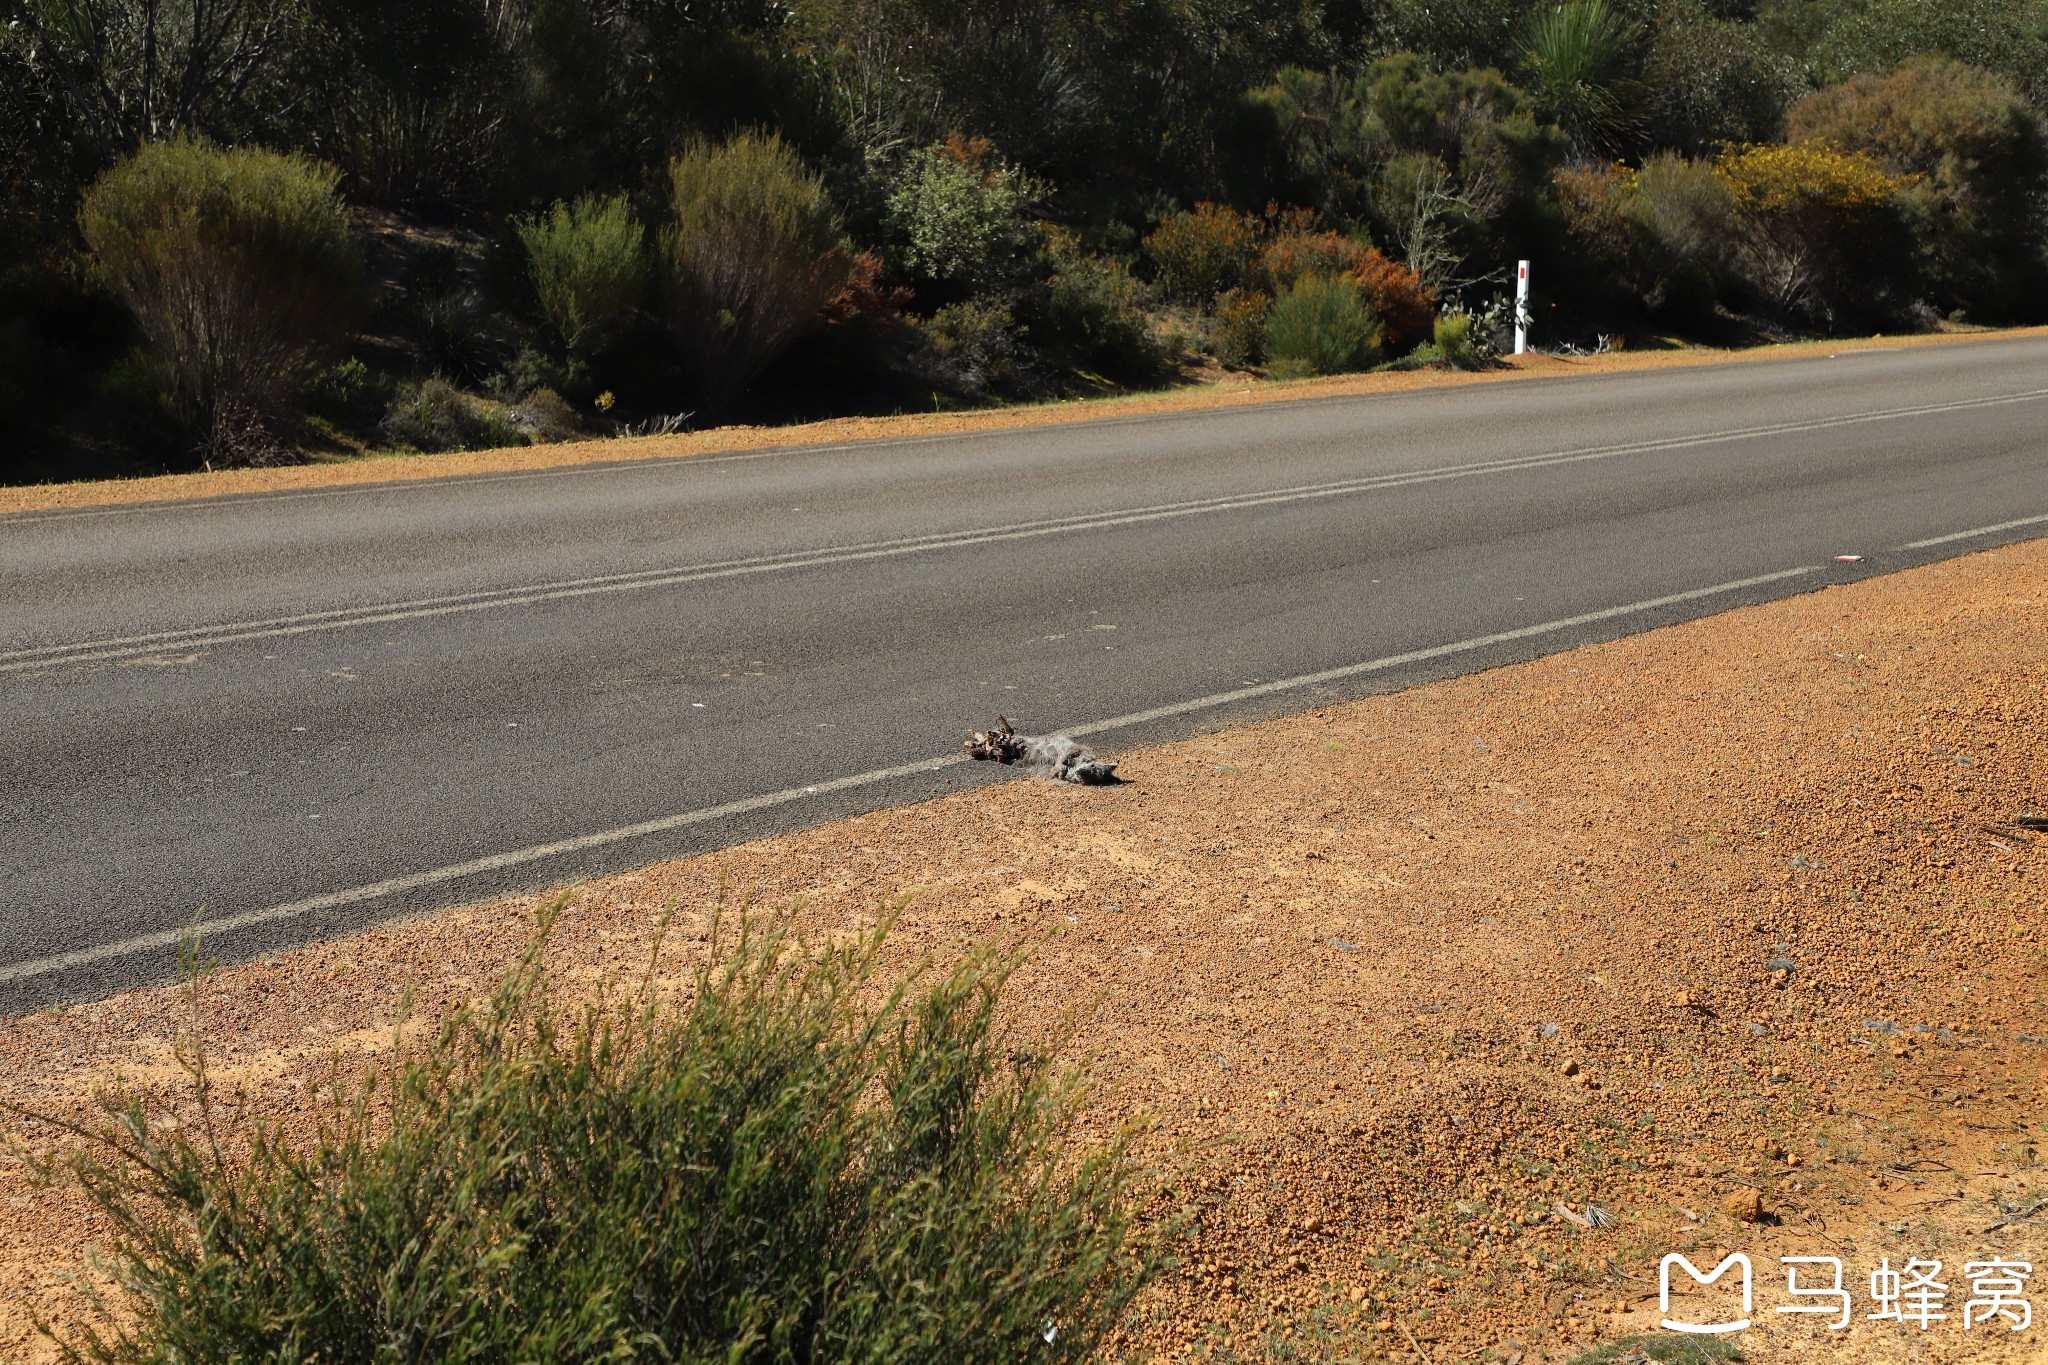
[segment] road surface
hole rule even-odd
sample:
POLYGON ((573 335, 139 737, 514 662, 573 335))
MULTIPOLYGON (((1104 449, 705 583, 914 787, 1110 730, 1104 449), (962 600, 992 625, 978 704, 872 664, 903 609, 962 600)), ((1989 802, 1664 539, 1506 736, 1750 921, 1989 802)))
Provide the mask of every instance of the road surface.
POLYGON ((204 923, 209 953, 229 960, 519 886, 553 884, 1009 775, 958 757, 961 736, 1005 711, 1024 728, 1077 730, 1104 751, 1498 664, 2048 531, 2048 339, 2011 340, 1314 400, 996 432, 0 518, 0 1015, 167 978, 181 926, 204 923))

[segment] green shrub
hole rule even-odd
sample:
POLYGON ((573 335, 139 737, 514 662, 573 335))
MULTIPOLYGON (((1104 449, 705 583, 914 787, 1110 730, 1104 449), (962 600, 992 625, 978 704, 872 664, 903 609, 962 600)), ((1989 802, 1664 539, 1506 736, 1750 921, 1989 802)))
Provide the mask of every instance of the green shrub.
POLYGON ((1737 278, 1736 247, 1740 232, 1727 185, 1715 173, 1712 163, 1661 152, 1646 159, 1640 169, 1625 175, 1626 190, 1621 203, 1630 242, 1630 278, 1648 312, 1668 325, 1696 333, 1713 328, 1723 283, 1737 278))
POLYGON ((1733 203, 1727 187, 1709 161, 1688 159, 1672 153, 1650 155, 1631 178, 1627 211, 1663 252, 1671 257, 1697 263, 1710 270, 1719 271, 1730 258, 1730 244, 1736 231, 1733 203))
POLYGON ((719 146, 696 141, 670 165, 672 220, 659 236, 663 295, 682 342, 694 363, 707 406, 719 409, 820 320, 824 307, 844 288, 853 271, 852 256, 842 245, 839 218, 822 182, 778 136, 744 133, 719 146))
POLYGON ((508 408, 507 414, 512 423, 520 429, 531 444, 546 444, 574 440, 587 434, 579 416, 566 400, 551 388, 542 387, 534 389, 508 408))
POLYGON ((1170 213, 1144 241, 1144 250, 1152 265, 1154 282, 1163 296, 1187 303, 1206 303, 1222 290, 1244 286, 1257 259, 1261 225, 1255 217, 1212 202, 1202 202, 1192 211, 1170 213))
POLYGON ((890 225, 904 240, 903 262, 914 275, 979 292, 1001 278, 1023 243, 1023 213, 1040 191, 1017 171, 990 158, 986 141, 955 138, 945 143, 918 149, 908 156, 887 206, 890 225))
POLYGON ((302 394, 352 320, 359 297, 361 265, 332 171, 303 158, 248 148, 226 150, 183 138, 146 146, 98 179, 82 201, 80 227, 101 277, 137 318, 165 395, 193 434, 205 462, 259 462, 287 455, 302 394))
POLYGON ((601 198, 585 196, 571 205, 557 202, 547 214, 517 221, 516 226, 535 290, 547 321, 570 354, 585 358, 599 354, 617 340, 641 302, 648 282, 648 263, 644 234, 624 196, 601 198))
POLYGON ((924 1362, 1088 1359, 1156 1266, 1157 1233, 1132 1214, 1135 1172, 1123 1136, 1099 1146, 1071 1146, 1079 1100, 1074 1078, 998 1042, 994 1014, 1012 961, 981 953, 941 978, 887 992, 877 982, 881 933, 821 947, 794 941, 780 921, 743 930, 735 950, 706 960, 681 998, 611 988, 580 1008, 549 1005, 542 968, 544 934, 489 1001, 460 1010, 423 1042, 401 1041, 387 1072, 344 1094, 310 1134, 249 1125, 232 1136, 247 1155, 221 1154, 228 1118, 211 1104, 202 1056, 187 1048, 200 1122, 158 1123, 137 1099, 109 1098, 105 1158, 82 1157, 73 1168, 112 1222, 126 1302, 74 1347, 83 1361, 449 1361, 924 1362))
POLYGON ((1469 313, 1449 312, 1438 316, 1434 323, 1432 341, 1441 362, 1459 370, 1475 370, 1483 367, 1485 360, 1473 335, 1473 319, 1469 313))
POLYGON ((1787 119, 1787 134, 1796 141, 1818 142, 1873 158, 1888 170, 1918 182, 1906 197, 1937 301, 1944 310, 1960 306, 1983 318, 2008 318, 2040 313, 2044 239, 2048 230, 2041 206, 2048 197, 2048 127, 2043 117, 2008 80, 1986 71, 1937 56, 1921 58, 1884 75, 1866 75, 1816 93, 1793 108, 1787 119))
POLYGON ((1081 251, 1073 235, 1052 229, 1046 233, 1042 260, 1051 273, 1041 286, 1027 294, 1026 327, 1034 345, 1068 369, 1092 373, 1118 382, 1135 383, 1158 377, 1166 365, 1165 350, 1153 334, 1146 308, 1146 290, 1122 261, 1081 251))
POLYGON ((1280 215, 1261 251, 1255 273, 1262 287, 1275 294, 1283 293, 1303 276, 1344 277, 1359 285, 1374 315, 1381 321, 1388 350, 1402 350, 1425 338, 1436 307, 1436 294, 1408 265, 1391 259, 1369 243, 1332 231, 1315 229, 1316 215, 1299 210, 1280 215))
POLYGON ((417 383, 401 385, 378 427, 379 438, 386 447, 422 453, 503 448, 530 444, 527 430, 514 420, 505 404, 464 392, 439 375, 417 383))
POLYGON ((1021 332, 1008 305, 996 300, 972 299, 940 307, 932 316, 916 324, 938 372, 934 377, 948 388, 980 397, 990 393, 1015 394, 1031 387, 1021 332))
POLYGON ((1279 377, 1338 374, 1369 368, 1380 360, 1381 340, 1379 323, 1372 314, 1358 285, 1348 279, 1306 275, 1275 300, 1266 326, 1265 345, 1269 371, 1279 377))

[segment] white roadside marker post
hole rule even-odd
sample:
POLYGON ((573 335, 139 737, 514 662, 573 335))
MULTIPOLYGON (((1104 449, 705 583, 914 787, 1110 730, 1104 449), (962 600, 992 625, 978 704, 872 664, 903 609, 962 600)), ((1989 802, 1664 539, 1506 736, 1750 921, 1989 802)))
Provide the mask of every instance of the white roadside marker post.
POLYGON ((1527 352, 1527 331, 1529 323, 1528 305, 1530 281, 1530 262, 1522 259, 1518 263, 1514 331, 1514 354, 1521 355, 1527 352))

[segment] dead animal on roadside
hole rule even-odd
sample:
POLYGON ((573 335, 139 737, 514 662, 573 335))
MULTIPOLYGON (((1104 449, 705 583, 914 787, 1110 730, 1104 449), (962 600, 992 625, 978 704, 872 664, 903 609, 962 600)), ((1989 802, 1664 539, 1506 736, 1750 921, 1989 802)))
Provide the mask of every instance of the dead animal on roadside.
POLYGON ((1041 737, 1016 734, 1007 717, 999 716, 995 729, 974 732, 963 746, 973 759, 1020 765, 1035 775, 1082 785, 1104 785, 1114 783, 1116 763, 1099 760, 1092 752, 1064 735, 1041 737))

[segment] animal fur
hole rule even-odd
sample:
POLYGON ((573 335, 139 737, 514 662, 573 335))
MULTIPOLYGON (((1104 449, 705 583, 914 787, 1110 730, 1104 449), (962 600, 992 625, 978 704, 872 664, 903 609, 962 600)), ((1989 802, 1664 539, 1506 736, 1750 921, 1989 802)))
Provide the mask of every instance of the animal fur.
POLYGON ((1066 736, 1035 737, 1016 734, 1006 716, 999 716, 995 729, 974 732, 963 746, 973 759, 1023 765, 1032 774, 1055 780, 1085 785, 1104 785, 1114 782, 1115 763, 1101 761, 1093 753, 1066 736))

